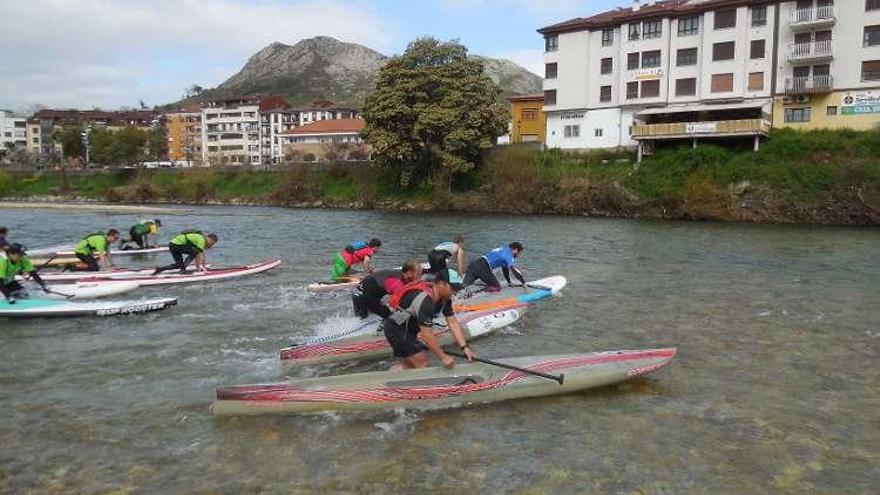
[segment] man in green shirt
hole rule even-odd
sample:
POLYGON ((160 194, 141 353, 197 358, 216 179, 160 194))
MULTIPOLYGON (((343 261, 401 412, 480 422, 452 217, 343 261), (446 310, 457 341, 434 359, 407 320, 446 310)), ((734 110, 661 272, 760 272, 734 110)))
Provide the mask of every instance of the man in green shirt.
POLYGON ((157 236, 161 222, 158 218, 153 220, 143 220, 130 228, 130 239, 121 241, 120 249, 128 249, 127 243, 134 242, 141 249, 152 247, 149 243, 149 236, 157 236))
POLYGON ((205 251, 215 245, 219 238, 213 233, 205 235, 201 232, 196 230, 191 231, 186 231, 173 238, 169 244, 169 250, 174 260, 173 264, 162 267, 157 267, 153 274, 155 275, 167 270, 177 269, 182 273, 186 273, 187 266, 194 261, 196 269, 205 270, 206 260, 205 251), (185 254, 187 259, 182 258, 185 254))
POLYGON ((99 232, 91 234, 82 239, 76 247, 75 254, 87 267, 86 271, 100 271, 99 261, 103 261, 107 267, 112 266, 112 259, 110 253, 110 246, 118 240, 119 232, 115 229, 109 229, 106 234, 99 232))
POLYGON ((7 246, 7 258, 0 257, 0 293, 11 303, 15 303, 15 298, 26 294, 21 284, 16 280, 16 276, 27 273, 45 292, 49 292, 44 282, 34 268, 32 263, 25 255, 25 251, 24 247, 16 243, 7 246))

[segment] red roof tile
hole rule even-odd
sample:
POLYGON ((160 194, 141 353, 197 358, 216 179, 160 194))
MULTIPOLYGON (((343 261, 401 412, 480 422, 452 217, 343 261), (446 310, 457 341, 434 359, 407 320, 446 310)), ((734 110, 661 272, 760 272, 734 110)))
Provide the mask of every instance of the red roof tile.
POLYGON ((519 101, 544 101, 544 93, 538 93, 536 94, 513 95, 507 98, 507 100, 512 102, 519 101))

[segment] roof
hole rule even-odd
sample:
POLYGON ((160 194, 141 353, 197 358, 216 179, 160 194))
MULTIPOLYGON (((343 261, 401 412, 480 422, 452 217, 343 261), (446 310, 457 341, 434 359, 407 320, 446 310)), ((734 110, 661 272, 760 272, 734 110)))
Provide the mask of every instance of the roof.
POLYGON ((259 112, 269 112, 274 111, 287 110, 291 108, 291 106, 286 99, 281 96, 276 95, 274 96, 265 97, 260 100, 259 107, 259 112))
POLYGON ((365 126, 365 119, 355 118, 357 119, 330 119, 320 120, 316 122, 295 128, 284 134, 291 135, 326 134, 353 133, 359 133, 365 126))
POLYGON ((511 102, 530 101, 543 101, 545 97, 543 93, 538 93, 534 94, 512 95, 506 99, 511 102))
POLYGON ((314 100, 309 106, 297 107, 296 110, 304 112, 310 111, 333 110, 356 111, 355 107, 337 104, 328 100, 314 100))
POLYGON ((159 117, 159 113, 152 110, 131 110, 115 111, 93 110, 79 110, 73 109, 65 110, 43 109, 36 112, 33 116, 34 119, 56 120, 64 122, 97 121, 104 121, 110 123, 131 123, 135 122, 148 123, 154 119, 159 117))
POLYGON ((636 12, 630 7, 601 12, 592 16, 573 19, 544 27, 537 31, 542 34, 555 34, 574 31, 593 30, 610 27, 633 21, 645 19, 696 14, 729 6, 744 6, 774 3, 774 0, 662 0, 651 4, 641 6, 636 12))

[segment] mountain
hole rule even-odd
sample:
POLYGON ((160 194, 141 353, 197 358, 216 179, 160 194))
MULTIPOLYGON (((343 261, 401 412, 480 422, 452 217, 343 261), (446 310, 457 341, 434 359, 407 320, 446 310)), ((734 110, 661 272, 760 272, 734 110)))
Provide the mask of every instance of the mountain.
MULTIPOLYGON (((327 99, 338 103, 359 104, 372 87, 380 69, 387 61, 388 57, 362 45, 344 42, 324 36, 301 40, 292 46, 277 42, 271 44, 251 56, 241 70, 215 88, 206 90, 196 98, 202 100, 227 96, 240 96, 278 94, 284 96, 294 104, 306 103, 319 99, 327 99)), ((541 78, 509 60, 488 58, 474 55, 473 57, 483 62, 486 72, 502 89, 505 95, 541 92, 541 78)))

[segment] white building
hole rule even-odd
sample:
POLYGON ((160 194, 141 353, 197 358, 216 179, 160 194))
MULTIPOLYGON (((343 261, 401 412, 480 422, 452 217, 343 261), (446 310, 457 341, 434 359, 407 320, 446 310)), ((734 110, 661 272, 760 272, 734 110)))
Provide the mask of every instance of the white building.
POLYGON ((259 112, 260 99, 256 97, 244 97, 240 98, 229 98, 211 101, 202 110, 202 159, 205 164, 257 165, 261 164, 261 132, 259 112))
POLYGON ((0 151, 21 147, 26 148, 28 144, 27 139, 27 119, 24 117, 19 117, 9 110, 0 110, 0 151))

